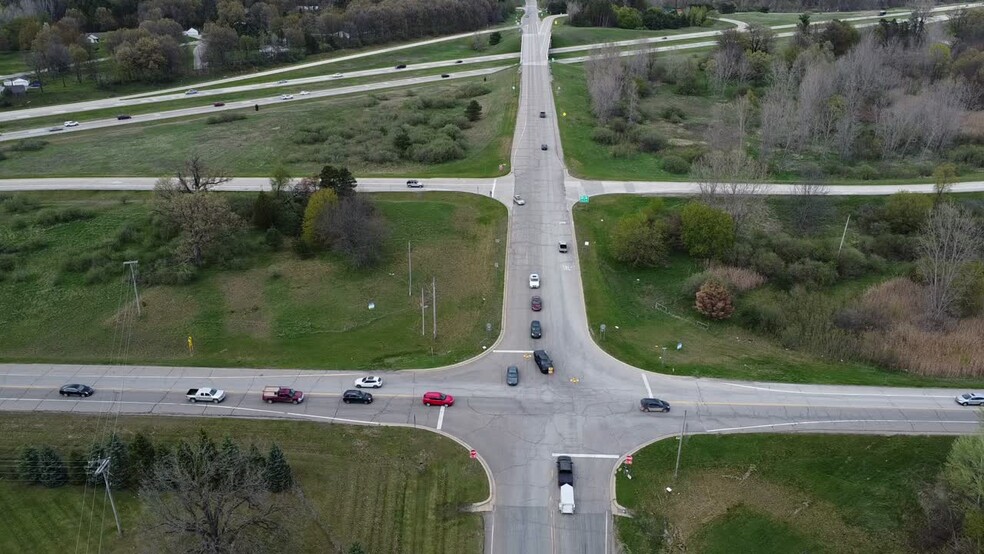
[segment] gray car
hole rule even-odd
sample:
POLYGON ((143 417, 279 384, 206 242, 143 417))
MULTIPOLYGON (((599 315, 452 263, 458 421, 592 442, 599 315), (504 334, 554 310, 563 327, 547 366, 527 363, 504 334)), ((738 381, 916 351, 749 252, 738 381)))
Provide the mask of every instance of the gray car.
POLYGON ((974 405, 984 405, 984 394, 978 393, 965 393, 955 397, 955 401, 959 404, 963 406, 974 405))
POLYGON ((519 371, 518 367, 514 366, 508 366, 506 373, 506 381, 507 385, 512 386, 518 385, 519 381, 519 371))

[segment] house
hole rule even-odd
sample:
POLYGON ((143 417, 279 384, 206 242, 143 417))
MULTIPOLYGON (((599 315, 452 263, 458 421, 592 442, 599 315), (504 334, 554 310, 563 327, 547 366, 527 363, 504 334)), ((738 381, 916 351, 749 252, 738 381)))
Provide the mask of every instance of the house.
POLYGON ((94 45, 99 44, 100 40, 100 39, 97 35, 93 34, 88 34, 86 37, 87 42, 92 45, 94 45))
POLYGON ((201 37, 200 33, 197 29, 193 28, 189 28, 189 29, 183 32, 182 34, 187 37, 193 39, 197 40, 201 37))

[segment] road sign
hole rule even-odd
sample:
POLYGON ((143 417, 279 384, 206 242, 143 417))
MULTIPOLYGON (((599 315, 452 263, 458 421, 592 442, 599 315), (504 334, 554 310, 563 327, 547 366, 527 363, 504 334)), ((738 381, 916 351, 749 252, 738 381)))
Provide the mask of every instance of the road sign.
POLYGON ((470 458, 472 459, 476 459, 477 457, 477 451, 473 449, 471 450, 470 451, 470 458))
POLYGON ((579 199, 580 203, 589 203, 589 197, 586 195, 581 195, 579 199))
POLYGON ((631 455, 627 455, 625 458, 625 462, 623 462, 627 465, 631 465, 633 461, 633 456, 631 455))

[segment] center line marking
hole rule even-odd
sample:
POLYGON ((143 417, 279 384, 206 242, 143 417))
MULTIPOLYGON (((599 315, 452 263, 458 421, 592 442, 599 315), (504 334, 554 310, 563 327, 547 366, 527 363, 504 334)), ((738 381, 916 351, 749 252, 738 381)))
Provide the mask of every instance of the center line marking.
POLYGON ((653 398, 653 394, 646 374, 642 373, 641 375, 646 389, 647 390, 648 398, 653 398))
POLYGON ((560 453, 552 453, 551 456, 553 457, 564 456, 568 456, 574 458, 584 458, 607 459, 619 459, 622 457, 620 455, 610 454, 582 454, 560 453))
POLYGON ((443 420, 445 413, 446 406, 441 406, 439 414, 439 416, 436 428, 438 430, 442 430, 443 420))

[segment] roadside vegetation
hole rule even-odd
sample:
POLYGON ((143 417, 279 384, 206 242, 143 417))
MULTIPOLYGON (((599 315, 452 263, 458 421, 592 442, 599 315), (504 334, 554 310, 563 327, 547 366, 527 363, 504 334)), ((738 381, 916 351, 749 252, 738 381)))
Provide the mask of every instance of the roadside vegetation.
POLYGON ((268 175, 280 165, 296 175, 316 173, 325 164, 345 165, 358 175, 473 176, 496 176, 509 172, 509 156, 518 98, 518 76, 510 70, 482 78, 466 79, 351 96, 317 99, 261 108, 258 112, 246 111, 246 119, 222 125, 207 125, 208 114, 180 119, 125 126, 10 143, 0 150, 0 176, 60 176, 165 175, 181 164, 190 152, 199 152, 209 163, 233 175, 268 175), (472 101, 478 102, 482 110, 475 119, 465 111, 472 101), (120 148, 107 148, 106 144, 118 144, 120 148))
POLYGON ((352 175, 344 168, 326 165, 318 175, 294 181, 281 171, 273 180, 277 192, 254 194, 208 192, 226 178, 195 157, 180 168, 179 178, 162 179, 155 194, 58 192, 8 194, 0 202, 0 300, 5 307, 0 329, 5 338, 0 349, 0 359, 96 363, 112 361, 189 365, 369 369, 440 366, 478 354, 496 335, 485 330, 488 322, 497 330, 501 313, 502 265, 505 243, 505 210, 500 204, 478 196, 447 193, 370 195, 351 193, 352 175), (437 340, 431 336, 431 311, 426 311, 426 337, 421 334, 420 302, 431 303, 433 276, 439 297, 437 340), (136 259, 142 315, 136 316, 129 274, 122 262, 136 259), (407 242, 412 247, 413 287, 408 287, 407 242), (120 332, 131 337, 128 343, 119 342, 120 332))
POLYGON ((120 419, 73 415, 9 413, 0 418, 5 438, 0 454, 7 462, 0 471, 0 504, 7 515, 0 523, 0 551, 54 553, 70 548, 134 553, 151 543, 173 551, 197 551, 203 539, 230 546, 232 551, 364 552, 479 553, 484 545, 481 516, 462 512, 462 508, 488 497, 488 482, 482 467, 450 439, 419 430, 326 425, 306 422, 130 416, 120 419), (111 458, 111 485, 125 534, 118 538, 101 477, 93 478, 88 459, 111 458), (169 502, 179 498, 190 506, 223 503, 218 530, 188 517, 191 511, 167 510, 169 502), (207 480, 194 489, 169 485, 176 476, 181 485, 232 473, 242 486, 212 489, 207 499, 201 495, 215 483, 207 480), (202 532, 197 538, 176 524, 194 523, 202 532))
POLYGON ((672 479, 678 441, 665 439, 635 453, 629 481, 622 470, 616 476, 617 501, 631 510, 634 518, 617 518, 618 533, 628 553, 691 551, 707 553, 748 552, 785 554, 791 552, 886 552, 955 553, 979 551, 983 537, 978 526, 982 513, 980 482, 973 484, 966 478, 982 469, 980 460, 972 457, 984 451, 984 436, 953 437, 826 435, 698 435, 685 438, 679 479, 672 479))
POLYGON ((903 193, 887 197, 827 197, 822 187, 804 185, 798 196, 764 198, 747 189, 730 189, 702 181, 702 194, 691 200, 616 196, 598 197, 574 209, 590 328, 595 332, 603 322, 609 331, 597 340, 604 349, 631 364, 664 373, 774 381, 882 385, 969 385, 984 382, 984 353, 980 347, 984 310, 984 271, 980 247, 984 216, 980 195, 957 195, 952 199, 903 193))
MULTIPOLYGON (((553 26, 551 36, 551 48, 559 48, 573 46, 653 38, 705 31, 720 30, 734 27, 734 25, 716 20, 711 20, 699 28, 687 27, 676 29, 661 29, 657 30, 641 29, 627 29, 607 27, 581 27, 572 25, 561 19, 558 24, 553 26)), ((677 40, 671 44, 680 44, 677 40)))
POLYGON ((941 165, 954 164, 957 180, 979 179, 984 172, 984 135, 980 73, 977 69, 984 17, 982 8, 959 13, 945 25, 927 25, 923 13, 902 21, 883 19, 873 28, 860 30, 841 20, 812 25, 810 14, 803 14, 789 43, 779 44, 770 28, 752 25, 747 33, 724 31, 711 53, 665 59, 657 55, 619 58, 612 48, 584 64, 582 69, 552 66, 559 90, 557 107, 572 116, 560 122, 567 161, 573 172, 587 178, 666 180, 691 180, 701 159, 714 152, 740 151, 766 168, 760 179, 776 181, 818 180, 849 183, 930 179, 941 165))

